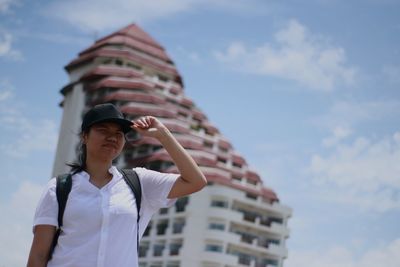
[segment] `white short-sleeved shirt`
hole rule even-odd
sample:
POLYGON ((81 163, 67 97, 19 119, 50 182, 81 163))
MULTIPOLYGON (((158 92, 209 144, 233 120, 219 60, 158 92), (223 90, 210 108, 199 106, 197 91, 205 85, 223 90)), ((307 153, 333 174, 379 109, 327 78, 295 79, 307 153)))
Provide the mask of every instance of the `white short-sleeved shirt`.
MULTIPOLYGON (((52 267, 115 267, 133 267, 138 266, 137 244, 137 210, 134 196, 131 190, 124 180, 121 173, 114 166, 108 170, 113 176, 111 181, 100 189, 89 182, 89 176, 85 171, 72 175, 72 189, 69 195, 64 214, 62 231, 53 255, 47 266, 52 267)), ((142 168, 134 168, 140 179, 142 190, 142 196, 139 227, 139 237, 141 238, 152 216, 159 208, 172 206, 176 200, 166 198, 179 175, 162 173, 142 168)), ((57 227, 58 205, 55 190, 57 180, 53 177, 49 182, 39 202, 34 219, 34 225, 53 225, 57 227)))

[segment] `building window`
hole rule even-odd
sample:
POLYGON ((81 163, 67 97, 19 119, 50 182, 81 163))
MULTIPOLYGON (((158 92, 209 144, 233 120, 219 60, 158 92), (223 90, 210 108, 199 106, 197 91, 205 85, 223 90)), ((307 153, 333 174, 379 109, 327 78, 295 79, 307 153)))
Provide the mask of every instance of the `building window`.
POLYGON ((168 214, 168 210, 170 209, 167 208, 161 208, 159 212, 160 215, 168 214))
POLYGON ((212 244, 207 244, 205 248, 206 251, 215 252, 222 252, 223 248, 222 245, 212 244))
POLYGON ((185 221, 182 219, 176 219, 178 220, 174 221, 173 227, 172 231, 173 229, 173 234, 179 234, 183 232, 183 229, 185 225, 185 221))
POLYGON ((189 115, 183 112, 179 111, 178 114, 178 116, 185 118, 189 117, 187 116, 189 115))
POLYGON ((271 222, 269 218, 267 217, 261 217, 260 222, 260 224, 265 226, 269 227, 271 226, 271 222))
POLYGON ((177 242, 179 243, 171 243, 170 246, 170 254, 168 255, 173 256, 179 255, 179 252, 182 246, 182 242, 177 242))
POLYGON ((153 256, 157 257, 158 256, 162 256, 164 248, 165 248, 165 244, 161 243, 157 243, 159 244, 154 244, 153 249, 153 256))
POLYGON ((243 219, 250 222, 255 222, 257 217, 261 217, 260 216, 258 213, 250 211, 242 210, 238 210, 241 211, 243 214, 243 219))
POLYGON ((218 146, 220 147, 218 147, 221 152, 227 153, 228 151, 228 149, 224 147, 218 146))
POLYGON ((179 212, 184 212, 188 203, 188 197, 182 197, 184 198, 179 198, 175 204, 177 214, 179 212))
POLYGON ((228 207, 228 203, 226 201, 220 200, 212 200, 211 205, 213 207, 229 208, 228 207))
POLYGON ((222 223, 217 223, 211 222, 213 223, 209 223, 208 228, 210 229, 224 231, 225 229, 225 225, 222 223))
POLYGON ((101 62, 102 64, 107 65, 112 64, 112 58, 103 58, 101 62))
POLYGON ((213 147, 213 143, 206 141, 203 142, 204 147, 212 149, 213 147))
POLYGON ((255 239, 258 237, 252 234, 242 232, 241 234, 240 232, 241 236, 241 242, 248 243, 248 244, 252 244, 254 239, 255 239))
POLYGON ((244 254, 240 254, 238 255, 239 257, 239 264, 241 264, 249 266, 251 263, 252 256, 250 255, 244 254))
POLYGON ((164 235, 166 234, 166 230, 168 227, 168 220, 161 220, 157 225, 157 235, 164 235))
POLYGON ((140 246, 139 247, 139 257, 146 257, 148 249, 149 249, 149 243, 147 242, 141 242, 140 246))
POLYGON ((253 200, 257 200, 257 198, 258 196, 254 194, 248 193, 246 193, 246 197, 253 200))
POLYGON ((242 165, 238 163, 234 162, 233 161, 232 165, 237 168, 242 168, 242 165))
POLYGON ((268 219, 272 222, 275 222, 279 224, 283 224, 283 220, 284 219, 275 217, 271 217, 268 219))
POLYGON ((163 75, 159 74, 157 76, 159 80, 164 82, 168 82, 169 79, 167 79, 169 78, 163 75))
POLYGON ((258 182, 253 180, 247 179, 247 183, 253 185, 257 185, 258 183, 258 182))
POLYGON ((201 127, 200 125, 196 124, 191 124, 190 128, 195 131, 200 131, 201 127))
POLYGON ((217 157, 218 162, 220 162, 224 164, 228 163, 227 162, 227 160, 226 159, 221 157, 217 157))
POLYGON ((137 70, 141 70, 141 67, 132 63, 127 63, 127 67, 137 70))
POLYGON ((232 178, 233 181, 241 183, 242 179, 240 176, 233 175, 232 178))

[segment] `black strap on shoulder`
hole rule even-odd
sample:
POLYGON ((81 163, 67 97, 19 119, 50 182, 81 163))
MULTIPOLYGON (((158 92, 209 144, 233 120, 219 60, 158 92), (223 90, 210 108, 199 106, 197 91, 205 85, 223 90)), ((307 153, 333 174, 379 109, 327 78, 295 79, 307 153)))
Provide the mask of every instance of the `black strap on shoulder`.
POLYGON ((58 205, 58 227, 54 236, 49 256, 49 260, 50 260, 54 251, 55 247, 57 244, 59 236, 61 232, 61 228, 63 224, 63 217, 68 197, 72 187, 72 175, 69 173, 68 173, 57 176, 56 181, 56 193, 58 205))
POLYGON ((68 197, 72 187, 72 175, 69 173, 65 174, 63 174, 57 177, 57 181, 56 192, 59 209, 58 216, 58 220, 59 228, 61 228, 63 224, 63 217, 68 197))
POLYGON ((131 189, 134 195, 136 201, 137 213, 137 249, 139 253, 139 225, 140 215, 141 199, 142 193, 140 181, 138 176, 136 172, 132 169, 121 169, 120 171, 123 175, 123 177, 126 182, 131 189))

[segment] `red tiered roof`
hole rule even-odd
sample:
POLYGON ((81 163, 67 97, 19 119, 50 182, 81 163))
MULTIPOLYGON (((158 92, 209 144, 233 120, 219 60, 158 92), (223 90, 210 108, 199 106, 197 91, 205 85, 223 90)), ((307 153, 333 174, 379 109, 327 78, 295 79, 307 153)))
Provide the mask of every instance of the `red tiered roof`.
POLYGON ((118 31, 98 40, 90 47, 80 53, 79 56, 83 55, 99 48, 103 46, 109 44, 118 45, 124 45, 141 51, 149 54, 163 60, 169 62, 173 62, 166 53, 163 47, 150 36, 135 24, 132 24, 118 31))

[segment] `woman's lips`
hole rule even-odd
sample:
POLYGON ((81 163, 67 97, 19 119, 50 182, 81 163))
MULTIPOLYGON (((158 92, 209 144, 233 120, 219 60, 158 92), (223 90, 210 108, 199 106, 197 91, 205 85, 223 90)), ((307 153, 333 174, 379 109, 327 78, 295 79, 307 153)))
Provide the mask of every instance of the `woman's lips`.
POLYGON ((103 146, 109 148, 117 149, 117 145, 109 143, 108 144, 104 144, 103 146))

